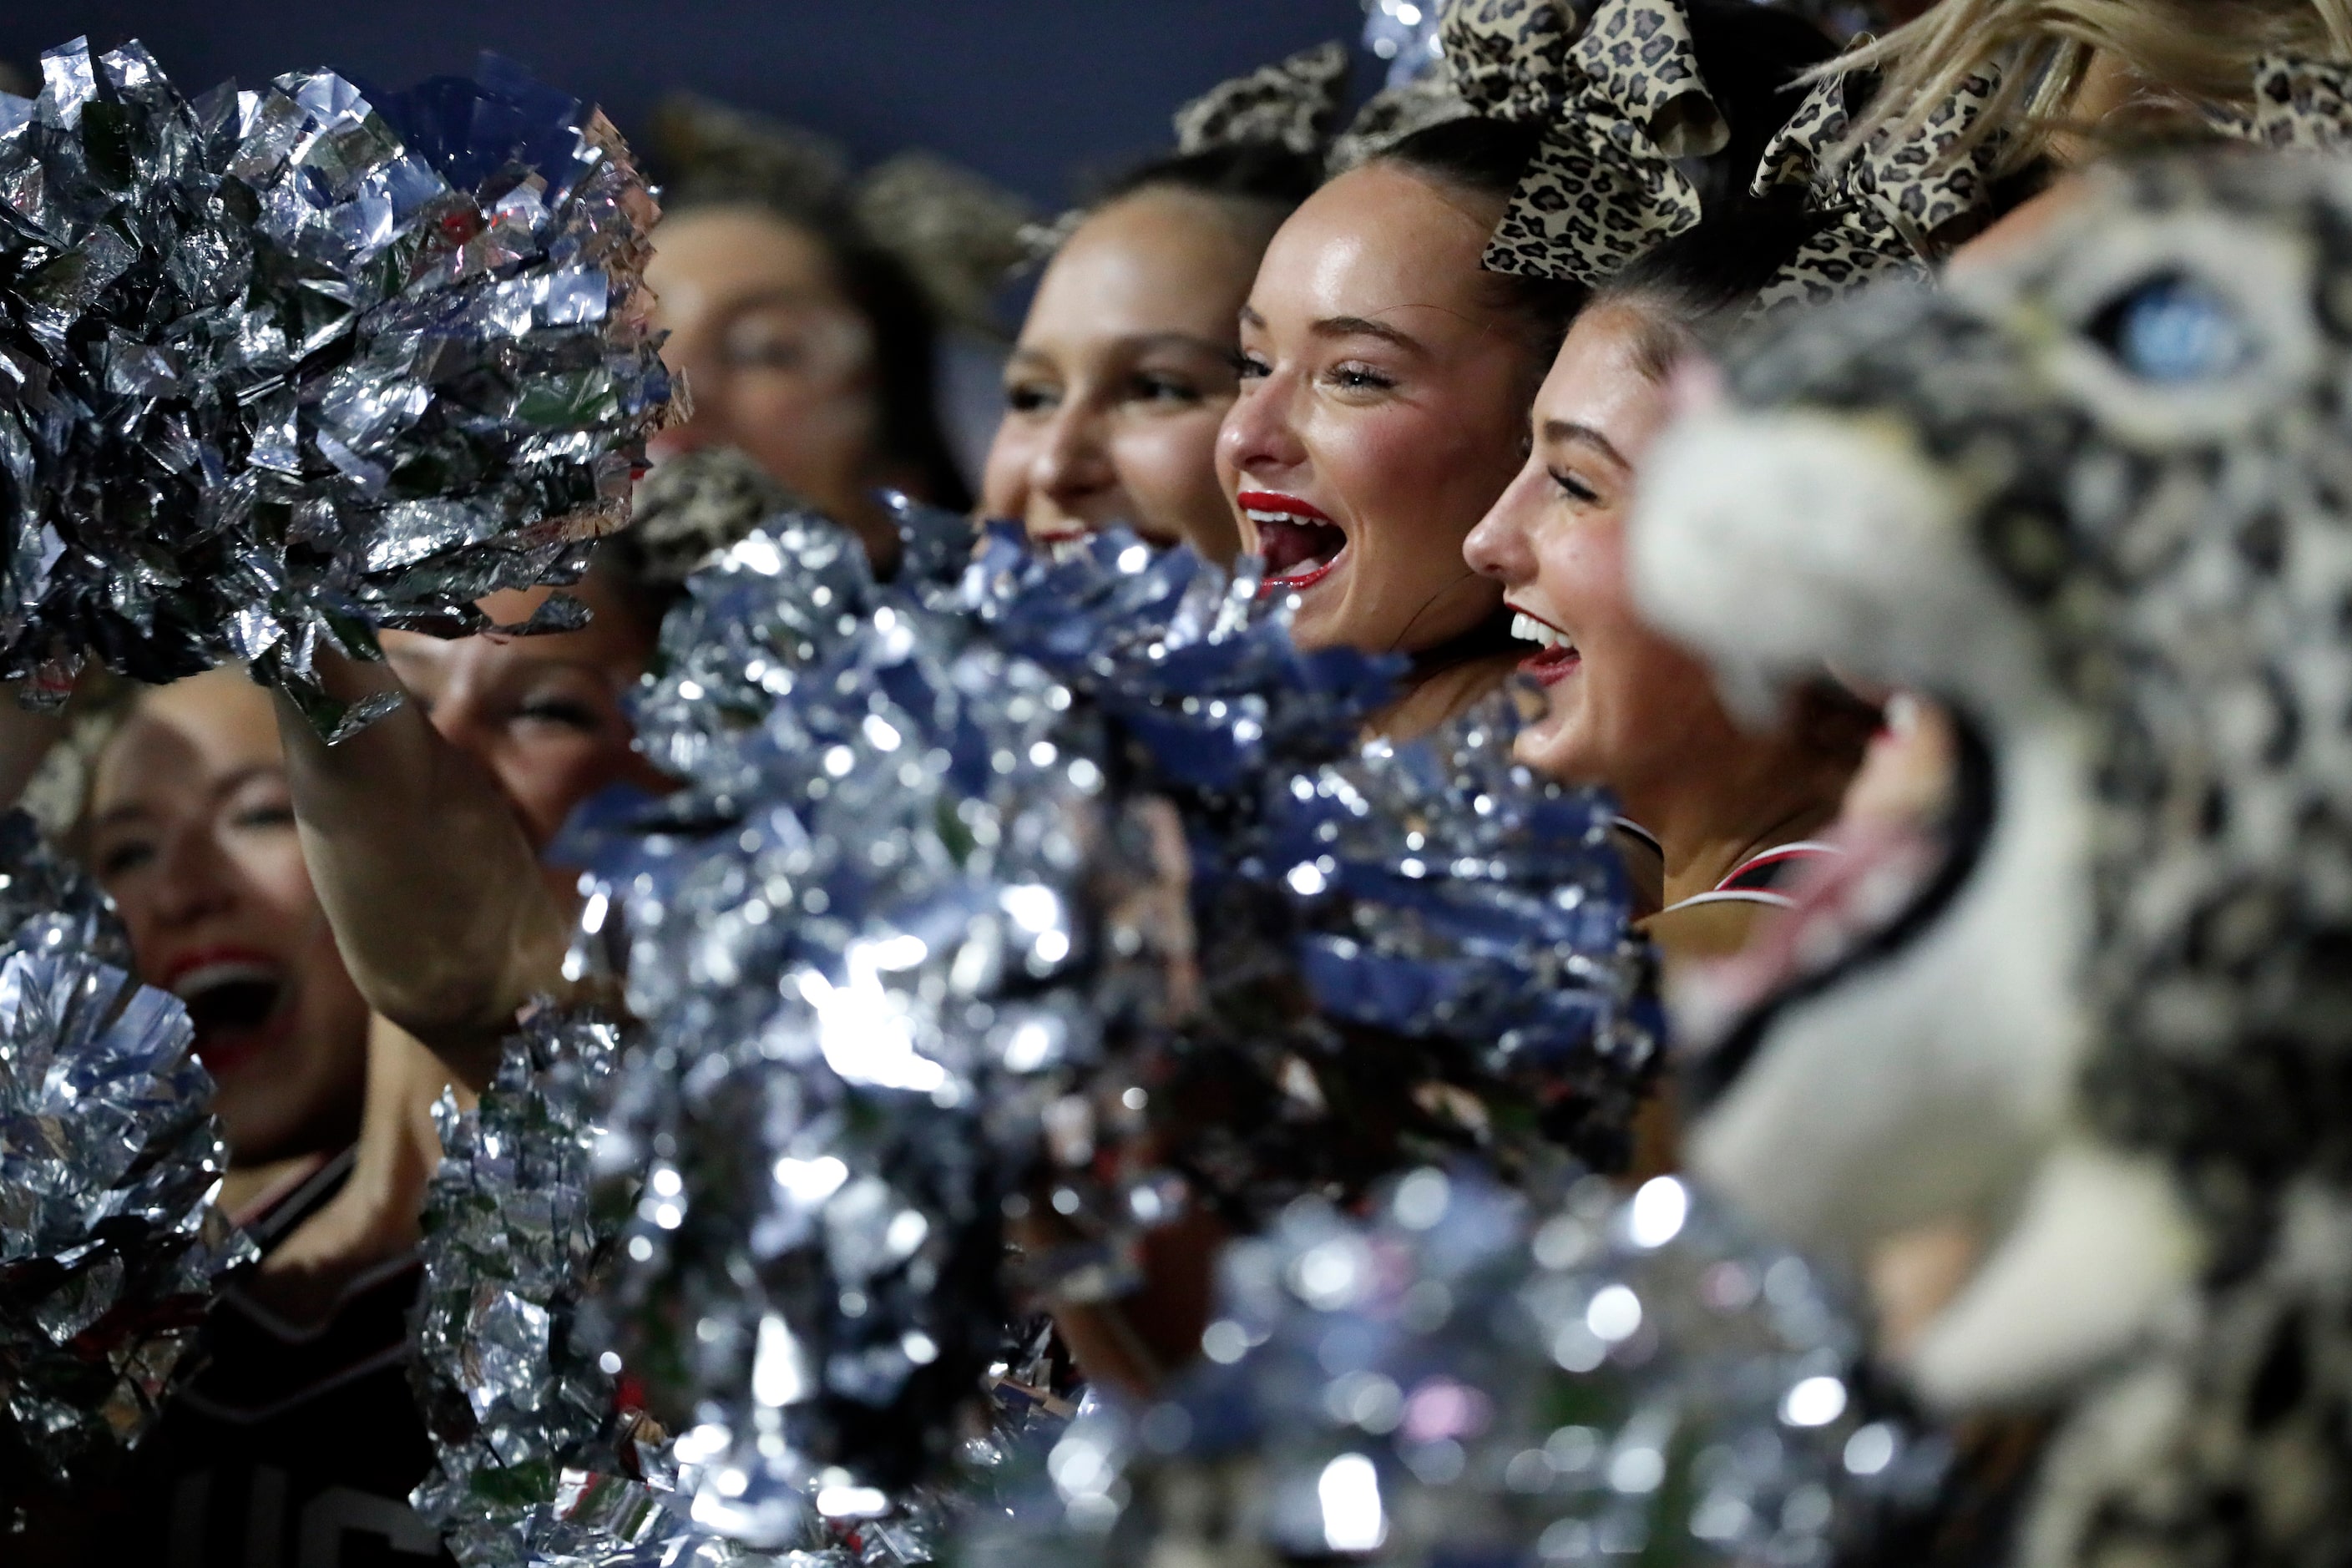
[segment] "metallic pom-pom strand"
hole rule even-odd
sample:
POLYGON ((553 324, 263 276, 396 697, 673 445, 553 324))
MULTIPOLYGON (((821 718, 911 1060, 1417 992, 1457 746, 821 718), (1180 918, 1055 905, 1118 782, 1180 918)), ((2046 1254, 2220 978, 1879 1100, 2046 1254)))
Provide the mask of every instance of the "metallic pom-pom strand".
POLYGON ((624 1472, 634 1458, 632 1416, 618 1408, 616 1379, 574 1332, 579 1302, 619 1232, 620 1215, 597 1212, 589 1167, 600 1128, 594 1118, 603 1083, 618 1066, 620 1029, 596 1015, 542 1008, 527 1017, 475 1110, 462 1113, 447 1095, 435 1111, 444 1151, 424 1208, 425 1287, 415 1321, 412 1376, 436 1450, 436 1468, 411 1500, 468 1568, 523 1568, 533 1512, 551 1505, 567 1468, 624 1472))

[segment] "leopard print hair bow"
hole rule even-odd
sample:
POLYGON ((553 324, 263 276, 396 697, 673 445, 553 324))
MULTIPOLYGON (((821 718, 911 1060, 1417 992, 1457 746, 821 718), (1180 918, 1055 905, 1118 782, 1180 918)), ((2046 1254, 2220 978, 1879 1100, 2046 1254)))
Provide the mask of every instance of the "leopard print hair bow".
POLYGON ((1181 108, 1172 118, 1180 153, 1188 155, 1214 148, 1249 142, 1276 142, 1303 155, 1325 149, 1346 103, 1350 54, 1344 43, 1330 41, 1223 83, 1181 108))
POLYGON ((1916 132, 1899 138, 1883 132, 1859 149, 1837 155, 1850 131, 1845 77, 1827 78, 1812 87, 1788 124, 1769 142, 1751 189, 1757 196, 1790 184, 1807 186, 1811 205, 1831 217, 1762 292, 1751 315, 1825 301, 1881 276, 1904 273, 1925 276, 1928 261, 1940 256, 1988 210, 2001 145, 1998 135, 1969 136, 2001 89, 1998 67, 1988 67, 1968 78, 1959 90, 1916 132))
POLYGON ((2336 153, 2352 151, 2352 64, 2280 55, 2267 55, 2257 60, 2254 69, 2254 90, 2251 108, 2212 110, 2208 117, 2224 133, 2273 149, 2336 153))
POLYGON ((1570 279, 1598 286, 1661 242, 1696 226, 1702 216, 1699 194, 1674 160, 1715 153, 1727 143, 1728 129, 1698 69, 1686 17, 1675 0, 1603 0, 1580 31, 1566 0, 1455 0, 1441 35, 1454 91, 1476 112, 1490 118, 1541 123, 1546 133, 1483 258, 1488 270, 1570 279))

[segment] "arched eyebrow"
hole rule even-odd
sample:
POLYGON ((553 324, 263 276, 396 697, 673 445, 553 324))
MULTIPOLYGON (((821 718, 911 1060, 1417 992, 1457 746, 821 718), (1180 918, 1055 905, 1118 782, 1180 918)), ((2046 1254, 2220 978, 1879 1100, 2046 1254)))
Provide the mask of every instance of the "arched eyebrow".
MULTIPOLYGON (((1234 358, 1235 351, 1233 345, 1187 332, 1172 331, 1129 334, 1115 340, 1117 346, 1125 352, 1142 353, 1171 349, 1200 353, 1227 363, 1234 358)), ((1008 356, 1008 362, 1034 362, 1046 360, 1050 356, 1036 347, 1016 345, 1008 356)))
MULTIPOLYGON (((1308 330, 1313 335, 1322 338, 1369 336, 1390 343, 1406 352, 1418 355, 1426 353, 1426 348, 1418 339, 1390 324, 1371 318, 1344 315, 1320 319, 1311 323, 1308 330)), ((1239 314, 1243 324, 1263 328, 1265 324, 1263 318, 1245 304, 1239 314)))
POLYGON ((1593 426, 1578 422, 1554 419, 1544 421, 1541 431, 1542 439, 1548 445, 1573 443, 1591 447, 1622 468, 1631 471, 1633 466, 1604 433, 1593 426))

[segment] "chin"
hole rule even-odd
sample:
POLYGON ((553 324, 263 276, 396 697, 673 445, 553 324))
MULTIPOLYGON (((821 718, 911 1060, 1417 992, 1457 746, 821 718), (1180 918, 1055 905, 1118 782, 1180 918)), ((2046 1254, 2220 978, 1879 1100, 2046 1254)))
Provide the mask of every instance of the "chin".
POLYGON ((1310 603, 1302 603, 1291 624, 1291 641, 1301 651, 1315 652, 1335 647, 1363 647, 1369 646, 1362 639, 1347 635, 1344 627, 1336 625, 1339 616, 1321 612, 1310 603))
POLYGON ((1547 778, 1564 784, 1591 783, 1588 771, 1579 765, 1578 751, 1571 739, 1560 733, 1566 724, 1549 715, 1521 731, 1514 744, 1513 754, 1515 760, 1547 778))

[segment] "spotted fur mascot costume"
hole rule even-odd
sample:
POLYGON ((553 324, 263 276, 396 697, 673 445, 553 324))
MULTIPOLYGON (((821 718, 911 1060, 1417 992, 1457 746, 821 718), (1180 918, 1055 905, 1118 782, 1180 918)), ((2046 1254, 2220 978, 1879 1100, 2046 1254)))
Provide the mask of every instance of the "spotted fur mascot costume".
POLYGON ((2041 1403, 2062 1413, 2013 1552, 2023 1563, 2342 1563, 2352 1537, 2352 446, 2344 401, 2352 350, 2352 165, 2219 153, 2098 170, 2074 208, 2030 250, 1934 292, 1895 288, 1796 321, 1734 367, 1731 405, 1672 436, 1654 461, 1633 546, 1638 590, 1657 619, 1708 652, 1727 689, 1754 700, 1818 663, 1931 692, 1950 705, 1969 739, 1946 858, 1900 898, 1794 942, 1776 1001, 1718 1047, 1747 1061, 1693 1132, 1693 1164, 1790 1237, 1852 1255, 1917 1223, 1964 1213, 1989 1227, 1987 1256, 1909 1357, 1915 1384, 1947 1410, 2041 1403))

